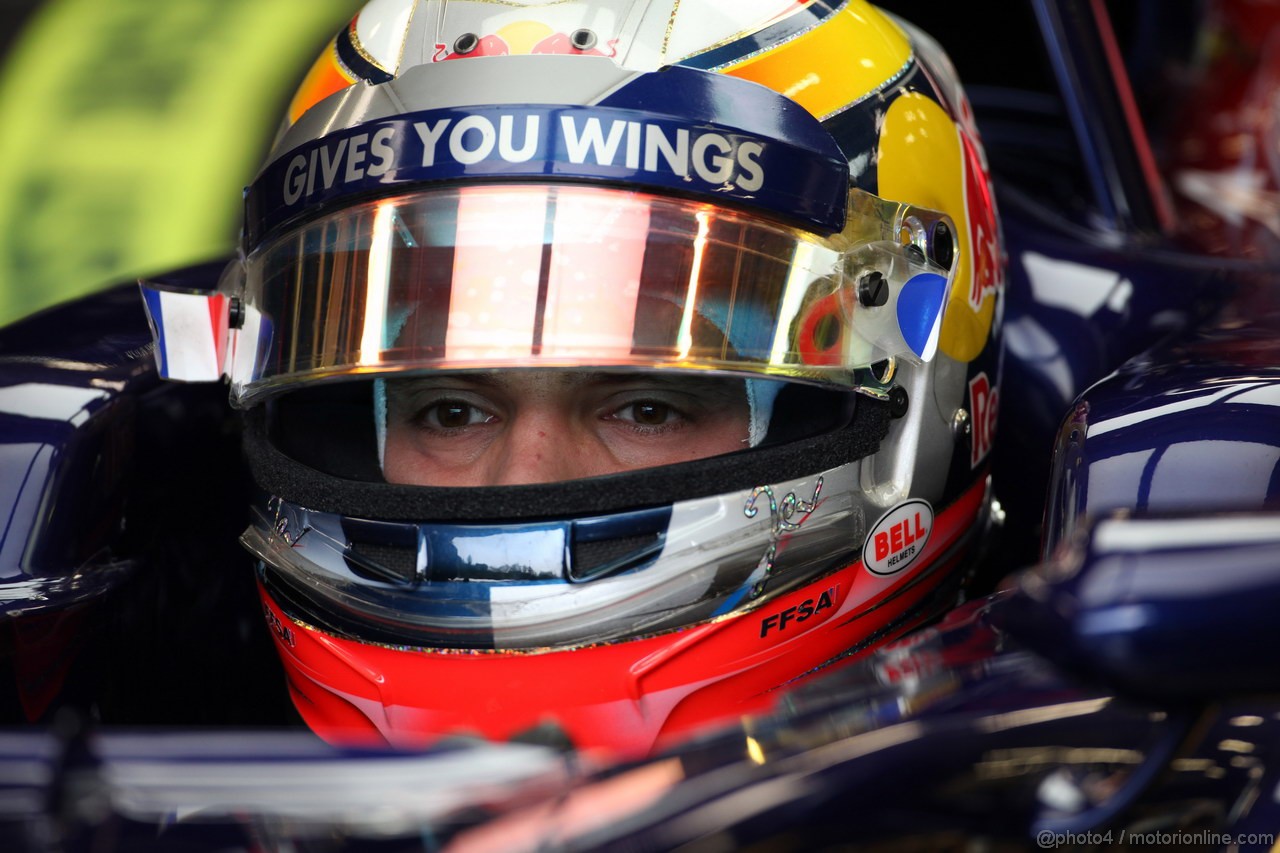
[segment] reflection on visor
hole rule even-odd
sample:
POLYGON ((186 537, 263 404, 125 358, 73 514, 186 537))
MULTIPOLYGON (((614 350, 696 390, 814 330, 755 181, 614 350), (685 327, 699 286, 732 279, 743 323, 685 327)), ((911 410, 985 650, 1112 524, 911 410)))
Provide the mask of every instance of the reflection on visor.
POLYGON ((359 205, 302 226, 248 259, 246 274, 246 322, 232 374, 234 396, 243 404, 294 379, 391 373, 414 369, 488 369, 517 366, 674 367, 780 377, 856 388, 856 371, 889 357, 929 359, 935 345, 950 275, 896 241, 906 214, 938 216, 857 194, 845 232, 827 238, 763 222, 742 213, 696 202, 595 187, 567 186, 477 186, 423 192, 359 205))

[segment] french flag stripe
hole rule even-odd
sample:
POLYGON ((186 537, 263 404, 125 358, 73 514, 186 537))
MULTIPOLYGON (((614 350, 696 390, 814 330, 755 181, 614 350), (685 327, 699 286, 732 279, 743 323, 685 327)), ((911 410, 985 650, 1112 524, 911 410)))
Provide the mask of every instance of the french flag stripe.
POLYGON ((216 381, 221 378, 227 333, 227 298, 224 294, 184 293, 143 287, 146 307, 150 315, 155 335, 158 370, 163 378, 185 381, 216 381))
POLYGON ((158 370, 161 377, 168 377, 168 362, 165 354, 166 350, 166 342, 163 310, 160 292, 151 289, 144 286, 142 290, 145 306, 153 335, 156 343, 155 354, 158 370))

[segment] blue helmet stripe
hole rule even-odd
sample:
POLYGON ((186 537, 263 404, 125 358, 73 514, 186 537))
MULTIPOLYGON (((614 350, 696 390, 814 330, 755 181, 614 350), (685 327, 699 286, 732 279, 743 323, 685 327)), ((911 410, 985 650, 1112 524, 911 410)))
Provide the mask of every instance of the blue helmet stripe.
POLYGON ((353 31, 355 22, 338 34, 335 40, 335 45, 339 60, 343 65, 353 76, 374 84, 389 82, 394 76, 367 59, 355 45, 353 31))

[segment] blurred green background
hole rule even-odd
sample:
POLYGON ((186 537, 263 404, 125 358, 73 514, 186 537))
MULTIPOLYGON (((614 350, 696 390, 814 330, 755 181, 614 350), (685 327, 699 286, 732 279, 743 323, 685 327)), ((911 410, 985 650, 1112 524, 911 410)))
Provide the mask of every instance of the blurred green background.
POLYGON ((226 255, 234 249, 241 211, 241 192, 259 166, 295 86, 331 36, 349 20, 361 3, 357 0, 0 0, 0 325, 63 300, 128 279, 226 255))

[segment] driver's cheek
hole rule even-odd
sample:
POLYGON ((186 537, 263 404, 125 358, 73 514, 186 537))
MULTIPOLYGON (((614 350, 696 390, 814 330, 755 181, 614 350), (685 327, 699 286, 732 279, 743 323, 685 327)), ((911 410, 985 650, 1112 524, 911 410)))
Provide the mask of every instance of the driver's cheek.
POLYGON ((387 482, 395 484, 434 486, 458 486, 477 485, 478 464, 487 452, 486 444, 474 440, 442 439, 408 425, 403 425, 398 428, 390 427, 387 432, 383 456, 383 474, 387 482))
POLYGON ((604 432, 604 439, 617 466, 616 471, 631 470, 707 458, 739 450, 746 446, 747 432, 746 417, 731 413, 723 417, 704 418, 696 422, 683 422, 670 429, 651 432, 637 431, 615 423, 604 432))

